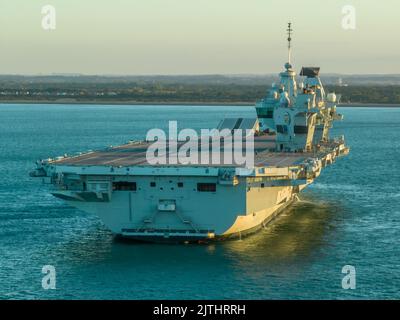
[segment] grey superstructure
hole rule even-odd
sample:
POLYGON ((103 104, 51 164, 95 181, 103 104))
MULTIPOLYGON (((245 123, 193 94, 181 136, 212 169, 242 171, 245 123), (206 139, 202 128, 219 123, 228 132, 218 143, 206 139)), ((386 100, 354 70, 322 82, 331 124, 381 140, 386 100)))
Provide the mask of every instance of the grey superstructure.
POLYGON ((328 134, 333 122, 342 118, 336 111, 336 94, 325 92, 319 76, 319 68, 312 67, 302 68, 300 75, 303 79, 300 83, 296 83, 296 74, 290 62, 290 35, 291 29, 289 24, 289 60, 280 76, 280 83, 274 84, 266 97, 256 103, 257 119, 225 119, 219 124, 219 128, 233 131, 240 127, 251 129, 254 134, 254 165, 250 167, 237 163, 203 164, 150 164, 145 152, 151 143, 147 141, 130 142, 124 145, 76 155, 38 161, 37 168, 30 174, 35 177, 42 177, 44 181, 53 185, 52 194, 73 206, 90 213, 97 214, 115 235, 142 240, 206 241, 244 235, 264 225, 295 200, 299 192, 318 177, 324 167, 334 162, 337 157, 349 153, 342 137, 331 139, 328 134))

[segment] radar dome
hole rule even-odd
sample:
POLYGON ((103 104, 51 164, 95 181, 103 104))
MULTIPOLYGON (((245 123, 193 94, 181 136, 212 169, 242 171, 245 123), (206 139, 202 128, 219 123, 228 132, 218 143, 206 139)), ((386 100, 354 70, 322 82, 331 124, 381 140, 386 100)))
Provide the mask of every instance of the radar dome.
POLYGON ((327 96, 327 101, 330 102, 336 102, 336 100, 337 98, 335 93, 329 93, 327 96))

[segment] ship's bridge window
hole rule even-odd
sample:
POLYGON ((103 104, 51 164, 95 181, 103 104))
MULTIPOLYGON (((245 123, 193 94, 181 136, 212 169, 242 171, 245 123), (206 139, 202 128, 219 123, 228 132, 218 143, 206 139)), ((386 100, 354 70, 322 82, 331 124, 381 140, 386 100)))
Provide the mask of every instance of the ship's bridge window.
POLYGON ((257 112, 258 118, 266 118, 270 119, 273 118, 273 109, 263 109, 259 108, 261 109, 257 109, 257 112))
POLYGON ((117 182, 113 182, 113 190, 118 191, 136 191, 137 189, 137 187, 136 182, 129 182, 123 181, 119 181, 117 182))
POLYGON ((301 134, 306 134, 308 132, 308 128, 307 126, 295 125, 294 128, 294 133, 301 134))
POLYGON ((216 183, 197 183, 197 191, 202 192, 216 192, 216 183))
POLYGON ((276 128, 277 128, 277 132, 279 133, 286 134, 288 131, 288 129, 286 125, 277 125, 276 128))

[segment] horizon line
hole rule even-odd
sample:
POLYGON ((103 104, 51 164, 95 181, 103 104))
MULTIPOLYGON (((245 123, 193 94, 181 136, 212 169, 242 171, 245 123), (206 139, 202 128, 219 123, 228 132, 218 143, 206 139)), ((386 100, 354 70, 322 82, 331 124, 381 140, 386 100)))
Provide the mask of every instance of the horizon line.
MULTIPOLYGON (((12 76, 33 77, 37 76, 42 77, 91 77, 95 76, 104 77, 154 77, 161 76, 174 77, 193 76, 197 77, 208 76, 227 76, 225 77, 234 76, 252 76, 256 77, 265 76, 278 76, 280 72, 274 73, 217 73, 191 73, 169 74, 165 73, 133 74, 104 73, 104 74, 77 73, 71 72, 72 73, 61 72, 56 72, 52 73, 0 73, 0 76, 12 76)), ((400 76, 400 73, 338 73, 328 72, 323 75, 334 76, 400 76)))

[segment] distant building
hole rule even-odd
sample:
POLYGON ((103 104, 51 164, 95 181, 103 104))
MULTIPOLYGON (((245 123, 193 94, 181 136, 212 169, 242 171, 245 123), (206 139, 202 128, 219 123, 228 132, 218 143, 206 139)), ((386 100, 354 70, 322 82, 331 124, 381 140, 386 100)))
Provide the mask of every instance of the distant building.
POLYGON ((339 87, 347 87, 348 85, 349 84, 343 83, 343 82, 342 78, 338 78, 338 83, 337 83, 339 87))

